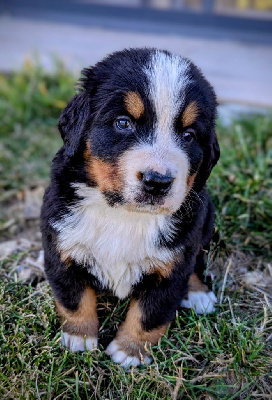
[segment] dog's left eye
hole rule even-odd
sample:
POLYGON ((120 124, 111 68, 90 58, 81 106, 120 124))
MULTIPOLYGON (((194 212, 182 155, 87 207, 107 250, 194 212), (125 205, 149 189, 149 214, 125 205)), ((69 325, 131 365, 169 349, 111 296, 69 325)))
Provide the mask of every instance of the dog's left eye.
POLYGON ((115 123, 116 127, 120 130, 131 130, 132 128, 132 124, 129 118, 127 117, 121 117, 117 119, 116 119, 115 123))
POLYGON ((194 136, 194 131, 190 129, 191 130, 185 130, 187 131, 183 132, 183 137, 186 141, 187 142, 191 142, 193 140, 194 136))

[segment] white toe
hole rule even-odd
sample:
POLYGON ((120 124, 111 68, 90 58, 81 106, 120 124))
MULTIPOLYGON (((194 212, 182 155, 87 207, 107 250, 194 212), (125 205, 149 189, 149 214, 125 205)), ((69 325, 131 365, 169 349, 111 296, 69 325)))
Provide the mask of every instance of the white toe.
POLYGON ((113 355, 117 350, 118 352, 118 345, 116 340, 113 340, 108 346, 106 349, 106 354, 111 355, 113 355))
POLYGON ((214 312, 215 308, 214 306, 217 301, 215 294, 212 292, 206 292, 199 291, 195 292, 189 292, 188 295, 188 299, 183 299, 181 302, 181 307, 189 308, 193 308, 197 314, 206 314, 214 312))
POLYGON ((123 350, 120 349, 116 340, 113 340, 108 346, 106 350, 106 354, 110 355, 113 361, 117 363, 120 363, 123 368, 127 368, 133 366, 137 366, 145 364, 149 364, 152 360, 152 358, 147 356, 145 356, 141 361, 140 357, 130 356, 123 350))
POLYGON ((121 363, 122 364, 128 356, 127 353, 119 349, 119 348, 118 344, 116 340, 113 340, 108 346, 105 353, 111 356, 113 361, 117 363, 121 363))
POLYGON ((146 364, 150 364, 153 360, 153 358, 148 356, 144 356, 143 360, 144 358, 144 363, 142 362, 143 365, 145 363, 146 364))
POLYGON ((121 363, 122 365, 123 361, 124 363, 127 357, 128 357, 127 353, 121 350, 117 350, 114 354, 111 355, 112 359, 115 363, 121 363))
POLYGON ((95 337, 89 337, 91 336, 84 337, 76 335, 69 334, 68 332, 62 332, 61 337, 61 342, 63 346, 67 347, 70 351, 75 352, 79 351, 92 350, 96 348, 97 348, 98 343, 98 339, 95 337))
POLYGON ((97 349, 98 345, 98 339, 96 337, 92 337, 88 336, 87 338, 86 336, 86 350, 90 350, 97 349))
POLYGON ((141 362, 138 357, 135 357, 127 356, 125 360, 121 363, 121 365, 123 368, 127 368, 133 366, 138 366, 142 363, 141 362))

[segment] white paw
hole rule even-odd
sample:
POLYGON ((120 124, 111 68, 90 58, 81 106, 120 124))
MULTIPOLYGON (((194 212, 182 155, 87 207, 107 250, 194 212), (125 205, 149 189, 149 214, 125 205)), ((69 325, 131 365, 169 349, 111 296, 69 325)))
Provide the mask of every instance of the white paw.
POLYGON ((61 337, 61 343, 62 345, 67 347, 70 351, 75 352, 79 351, 92 350, 96 348, 97 348, 98 343, 98 339, 95 337, 89 337, 91 336, 84 337, 76 335, 73 335, 66 332, 62 332, 61 337))
POLYGON ((140 357, 134 356, 130 356, 123 350, 121 350, 118 344, 117 340, 113 340, 108 346, 105 353, 111 356, 113 361, 117 363, 120 363, 123 368, 127 368, 133 366, 137 366, 145 364, 149 364, 152 360, 152 358, 147 356, 143 356, 141 360, 140 357))
POLYGON ((198 292, 189 292, 188 295, 188 299, 183 299, 181 302, 181 307, 188 308, 193 308, 197 315, 198 314, 206 314, 214 312, 215 309, 214 306, 217 301, 215 294, 212 291, 208 292, 196 291, 198 292))

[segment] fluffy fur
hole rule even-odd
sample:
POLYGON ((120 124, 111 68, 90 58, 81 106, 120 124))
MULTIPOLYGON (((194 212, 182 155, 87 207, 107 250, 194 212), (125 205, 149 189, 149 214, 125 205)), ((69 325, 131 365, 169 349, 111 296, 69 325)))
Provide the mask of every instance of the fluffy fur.
POLYGON ((53 160, 51 182, 45 194, 42 212, 42 228, 46 273, 55 295, 58 311, 63 324, 63 343, 73 351, 93 348, 97 344, 98 321, 96 311, 96 293, 107 292, 122 298, 131 297, 131 305, 127 317, 107 351, 115 361, 126 366, 149 362, 145 343, 156 343, 163 334, 179 306, 192 307, 198 312, 212 312, 216 298, 203 281, 206 254, 212 236, 214 211, 205 184, 213 167, 219 158, 219 149, 214 128, 216 112, 216 101, 213 89, 193 63, 179 56, 153 49, 132 49, 114 53, 93 67, 83 70, 79 91, 60 115, 59 128, 64 144, 53 160))

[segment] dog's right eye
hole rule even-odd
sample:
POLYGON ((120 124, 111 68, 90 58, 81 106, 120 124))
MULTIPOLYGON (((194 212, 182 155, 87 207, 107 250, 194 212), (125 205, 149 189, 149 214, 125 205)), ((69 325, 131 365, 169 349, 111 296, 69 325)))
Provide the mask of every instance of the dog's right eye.
POLYGON ((118 130, 123 130, 121 131, 128 130, 132 130, 132 125, 131 120, 127 117, 121 117, 117 119, 116 118, 115 125, 118 130))

